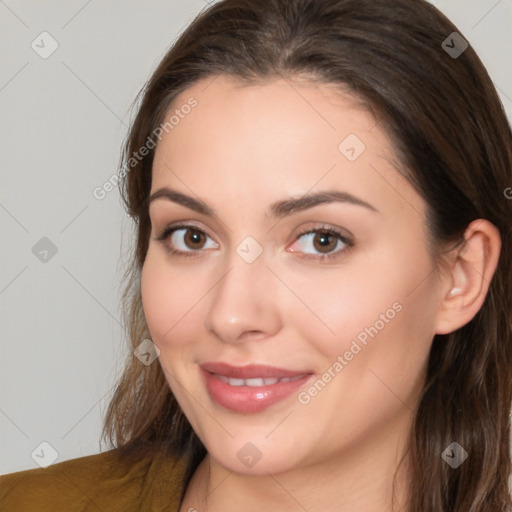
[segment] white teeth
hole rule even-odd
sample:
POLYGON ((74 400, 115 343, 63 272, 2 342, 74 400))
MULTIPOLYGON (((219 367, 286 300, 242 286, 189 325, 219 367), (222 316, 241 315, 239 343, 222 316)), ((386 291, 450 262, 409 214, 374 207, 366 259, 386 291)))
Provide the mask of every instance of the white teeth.
POLYGON ((237 387, 241 386, 256 387, 267 385, 271 385, 275 384, 279 382, 288 382, 296 380, 305 376, 303 375, 298 375, 294 377, 274 378, 253 378, 247 379, 231 378, 224 376, 220 375, 216 375, 217 378, 231 386, 237 387))
POLYGON ((246 385, 252 387, 261 386, 265 385, 264 379, 262 378, 251 378, 245 380, 246 385))
POLYGON ((225 377, 221 376, 223 381, 225 382, 232 386, 243 386, 245 383, 244 379, 230 378, 225 377))

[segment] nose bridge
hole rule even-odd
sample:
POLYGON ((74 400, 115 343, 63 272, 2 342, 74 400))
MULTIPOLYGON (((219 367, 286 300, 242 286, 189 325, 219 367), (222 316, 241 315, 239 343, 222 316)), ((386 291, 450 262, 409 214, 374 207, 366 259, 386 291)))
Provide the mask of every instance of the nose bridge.
POLYGON ((238 246, 234 247, 229 256, 224 260, 222 276, 214 287, 205 321, 205 326, 208 331, 213 331, 221 340, 234 342, 240 338, 244 332, 264 332, 268 334, 277 328, 278 320, 277 304, 274 297, 269 292, 270 281, 276 279, 266 266, 267 262, 263 248, 253 237, 245 237, 238 246))

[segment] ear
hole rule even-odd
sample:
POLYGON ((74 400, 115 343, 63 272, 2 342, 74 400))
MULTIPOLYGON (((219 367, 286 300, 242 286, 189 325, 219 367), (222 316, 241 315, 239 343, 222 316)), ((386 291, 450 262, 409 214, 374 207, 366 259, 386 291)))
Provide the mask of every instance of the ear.
POLYGON ((447 334, 454 331, 468 323, 480 309, 486 297, 491 280, 497 267, 501 246, 501 239, 499 231, 492 223, 483 219, 476 219, 469 224, 464 234, 464 242, 461 247, 454 249, 448 258, 448 271, 442 280, 440 301, 436 319, 435 334, 447 334))

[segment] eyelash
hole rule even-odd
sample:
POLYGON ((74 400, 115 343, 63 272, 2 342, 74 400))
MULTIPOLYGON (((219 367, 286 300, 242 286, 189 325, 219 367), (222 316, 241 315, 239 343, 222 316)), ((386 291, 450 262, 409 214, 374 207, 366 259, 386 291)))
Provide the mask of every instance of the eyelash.
MULTIPOLYGON (((331 261, 339 258, 352 250, 354 246, 354 242, 343 235, 338 231, 332 228, 324 226, 320 226, 304 230, 298 234, 295 241, 308 234, 317 233, 327 234, 333 236, 345 244, 345 248, 329 254, 319 255, 312 255, 301 256, 307 259, 326 261, 331 261)), ((197 232, 206 236, 208 236, 204 231, 193 225, 183 224, 165 228, 161 234, 155 239, 162 243, 170 254, 174 256, 195 257, 199 256, 203 250, 198 250, 182 251, 174 249, 164 242, 175 232, 181 229, 185 229, 197 232)))

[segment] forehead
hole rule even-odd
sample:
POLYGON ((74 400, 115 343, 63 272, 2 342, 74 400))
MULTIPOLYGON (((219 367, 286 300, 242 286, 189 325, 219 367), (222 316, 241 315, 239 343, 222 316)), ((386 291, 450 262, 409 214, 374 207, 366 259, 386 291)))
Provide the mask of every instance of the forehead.
POLYGON ((423 201, 396 169, 396 160, 390 139, 370 112, 362 108, 360 100, 355 96, 329 85, 280 78, 256 85, 242 85, 226 77, 220 76, 198 81, 176 97, 164 120, 173 115, 180 121, 165 133, 157 146, 153 164, 152 192, 163 186, 172 186, 188 194, 192 192, 206 199, 215 192, 220 202, 244 195, 247 202, 278 199, 285 195, 303 195, 312 190, 338 188, 363 197, 382 211, 392 207, 402 209, 414 207, 423 212, 423 201), (182 108, 192 99, 196 101, 194 108, 182 108))

